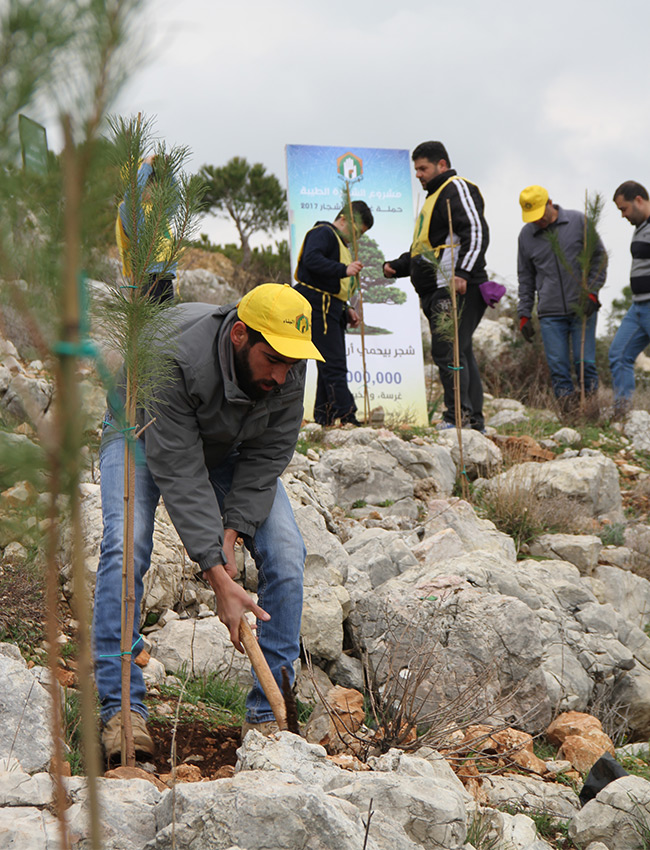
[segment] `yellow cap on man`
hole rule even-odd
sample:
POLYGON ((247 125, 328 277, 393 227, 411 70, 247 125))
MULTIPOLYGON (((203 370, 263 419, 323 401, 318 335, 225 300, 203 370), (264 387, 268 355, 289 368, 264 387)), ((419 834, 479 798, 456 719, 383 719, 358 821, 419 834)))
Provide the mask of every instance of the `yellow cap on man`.
POLYGON ((267 343, 281 355, 291 358, 325 360, 311 340, 311 322, 312 316, 311 305, 301 294, 287 284, 265 283, 256 287, 244 296, 237 305, 238 318, 251 328, 262 334, 267 343))
POLYGON ((531 185, 523 190, 520 195, 519 200, 522 211, 522 220, 527 223, 537 221, 543 217, 549 198, 549 193, 545 188, 537 185, 531 185))

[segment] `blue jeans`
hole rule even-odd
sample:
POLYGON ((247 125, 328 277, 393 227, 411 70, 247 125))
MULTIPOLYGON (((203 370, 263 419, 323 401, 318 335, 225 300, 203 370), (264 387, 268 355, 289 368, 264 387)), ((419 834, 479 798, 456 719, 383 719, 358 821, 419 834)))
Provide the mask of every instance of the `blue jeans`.
MULTIPOLYGON (((293 683, 293 663, 298 657, 303 591, 303 573, 306 550, 283 485, 278 479, 276 496, 270 513, 253 538, 244 540, 258 568, 258 602, 271 616, 271 620, 257 624, 258 641, 275 678, 281 688, 281 669, 284 665, 293 683)), ((96 684, 101 703, 101 718, 106 723, 121 707, 121 661, 120 656, 122 556, 123 538, 123 478, 124 440, 120 438, 103 446, 100 457, 102 509, 104 529, 97 575, 93 621, 93 646, 96 684)), ((135 499, 135 532, 134 547, 136 614, 132 639, 135 657, 139 651, 139 624, 144 576, 150 564, 155 510, 161 495, 142 456, 138 456, 136 466, 135 499)), ((252 723, 273 720, 274 715, 254 673, 254 684, 247 698, 247 720, 252 723)), ((210 470, 210 479, 220 505, 230 488, 236 459, 236 454, 218 467, 210 470)), ((144 679, 140 668, 131 661, 131 708, 146 718, 144 679)))
MULTIPOLYGON (((580 374, 582 319, 574 314, 567 316, 540 317, 539 321, 546 358, 550 373, 553 390, 557 399, 575 393, 571 367, 572 359, 576 371, 578 391, 580 383, 580 374)), ((588 395, 598 389, 598 378, 595 361, 596 347, 596 329, 597 315, 595 313, 587 319, 586 326, 584 354, 584 375, 585 391, 588 395)))
POLYGON ((650 300, 640 302, 633 302, 623 319, 609 349, 609 358, 614 396, 615 401, 630 400, 635 388, 634 365, 636 358, 650 342, 650 300))

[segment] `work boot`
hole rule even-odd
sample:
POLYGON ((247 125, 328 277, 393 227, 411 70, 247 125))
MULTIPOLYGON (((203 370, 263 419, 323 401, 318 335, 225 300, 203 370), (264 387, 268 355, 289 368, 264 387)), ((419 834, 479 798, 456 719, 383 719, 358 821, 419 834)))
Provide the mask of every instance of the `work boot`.
POLYGON ((274 720, 256 723, 252 723, 245 721, 242 725, 241 736, 242 742, 249 731, 254 730, 266 737, 268 737, 280 731, 278 723, 274 720))
MULTIPOLYGON (((102 744, 105 752, 107 762, 113 758, 121 756, 121 712, 119 711, 104 725, 101 735, 102 744)), ((137 712, 131 710, 131 715, 134 744, 136 753, 153 756, 155 752, 155 746, 147 727, 145 719, 137 712)))

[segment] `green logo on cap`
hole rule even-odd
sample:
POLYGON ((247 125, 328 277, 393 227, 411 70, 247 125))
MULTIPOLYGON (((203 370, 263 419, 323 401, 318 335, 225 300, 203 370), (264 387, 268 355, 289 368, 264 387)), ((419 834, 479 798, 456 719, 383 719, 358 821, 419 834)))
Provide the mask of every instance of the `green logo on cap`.
POLYGON ((307 333, 309 330, 309 320, 305 314, 302 314, 296 317, 295 324, 298 331, 303 334, 307 333))

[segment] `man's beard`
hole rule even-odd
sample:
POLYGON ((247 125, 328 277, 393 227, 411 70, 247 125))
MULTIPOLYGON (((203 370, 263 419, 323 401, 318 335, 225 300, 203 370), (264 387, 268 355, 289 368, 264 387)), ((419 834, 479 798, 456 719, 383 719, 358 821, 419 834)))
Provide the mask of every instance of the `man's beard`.
POLYGON ((265 389, 257 382, 253 380, 252 371, 249 364, 249 353, 252 347, 247 342, 240 351, 234 350, 234 364, 237 381, 239 388, 251 399, 255 401, 265 399, 268 395, 277 385, 270 389, 265 389))

